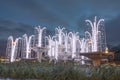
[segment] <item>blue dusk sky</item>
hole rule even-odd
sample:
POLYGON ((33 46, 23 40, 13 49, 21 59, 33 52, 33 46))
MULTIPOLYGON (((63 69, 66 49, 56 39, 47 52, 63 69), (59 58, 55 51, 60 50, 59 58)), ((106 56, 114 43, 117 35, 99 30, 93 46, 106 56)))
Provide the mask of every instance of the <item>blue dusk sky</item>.
POLYGON ((98 19, 102 18, 105 19, 105 23, 104 24, 106 31, 107 40, 107 44, 115 46, 120 45, 120 35, 119 37, 120 31, 120 0, 0 0, 0 54, 4 53, 7 39, 10 35, 13 35, 14 37, 18 37, 23 35, 25 33, 30 34, 28 35, 34 34, 34 27, 38 26, 39 25, 42 27, 47 27, 47 32, 51 34, 54 33, 54 28, 58 26, 65 27, 67 30, 72 31, 78 31, 82 36, 84 33, 85 29, 87 26, 85 22, 86 19, 94 20, 94 16, 97 16, 98 19))

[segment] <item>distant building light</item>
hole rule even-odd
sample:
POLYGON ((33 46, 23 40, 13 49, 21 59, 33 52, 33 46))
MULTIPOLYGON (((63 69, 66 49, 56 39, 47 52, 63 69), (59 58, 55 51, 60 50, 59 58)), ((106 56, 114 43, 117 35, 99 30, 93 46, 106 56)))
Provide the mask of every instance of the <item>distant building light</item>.
POLYGON ((107 55, 109 52, 108 47, 106 47, 105 52, 107 55))

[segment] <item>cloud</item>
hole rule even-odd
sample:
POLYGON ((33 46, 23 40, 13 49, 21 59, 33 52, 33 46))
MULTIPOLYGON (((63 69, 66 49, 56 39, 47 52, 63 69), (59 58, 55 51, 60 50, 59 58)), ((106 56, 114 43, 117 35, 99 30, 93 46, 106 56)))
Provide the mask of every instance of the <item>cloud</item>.
POLYGON ((0 20, 0 33, 2 36, 0 38, 3 39, 7 39, 8 36, 12 35, 16 37, 23 35, 24 33, 31 34, 35 31, 34 30, 33 26, 21 23, 17 23, 12 21, 6 20, 0 20))
POLYGON ((31 19, 35 20, 36 22, 48 24, 61 25, 59 24, 65 25, 69 25, 67 23, 62 20, 62 19, 57 16, 59 15, 55 15, 50 11, 48 6, 47 5, 43 5, 42 2, 43 1, 39 2, 36 0, 37 1, 31 0, 14 0, 10 1, 4 1, 4 3, 8 4, 6 5, 12 7, 10 8, 13 12, 14 9, 16 12, 15 16, 16 15, 22 13, 20 14, 26 17, 27 16, 31 19))
POLYGON ((0 56, 5 56, 6 55, 5 51, 6 53, 6 44, 7 40, 4 40, 0 39, 0 56))
POLYGON ((119 27, 120 23, 120 16, 119 16, 114 19, 110 21, 105 23, 106 29, 107 39, 108 43, 115 45, 119 45, 120 43, 120 36, 119 38, 120 30, 120 25, 119 27))

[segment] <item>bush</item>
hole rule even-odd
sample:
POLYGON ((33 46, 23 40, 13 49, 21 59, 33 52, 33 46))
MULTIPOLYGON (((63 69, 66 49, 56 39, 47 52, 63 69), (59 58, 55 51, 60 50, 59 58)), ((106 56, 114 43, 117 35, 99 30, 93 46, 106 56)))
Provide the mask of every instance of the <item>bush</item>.
POLYGON ((101 65, 101 66, 97 68, 91 67, 82 67, 78 65, 74 65, 74 63, 69 62, 65 64, 60 62, 56 64, 50 64, 46 62, 38 63, 40 62, 36 62, 20 61, 22 62, 18 62, 10 63, 6 64, 0 63, 0 78, 4 78, 19 79, 34 79, 51 80, 120 80, 120 68, 119 66, 108 64, 110 65, 101 65))

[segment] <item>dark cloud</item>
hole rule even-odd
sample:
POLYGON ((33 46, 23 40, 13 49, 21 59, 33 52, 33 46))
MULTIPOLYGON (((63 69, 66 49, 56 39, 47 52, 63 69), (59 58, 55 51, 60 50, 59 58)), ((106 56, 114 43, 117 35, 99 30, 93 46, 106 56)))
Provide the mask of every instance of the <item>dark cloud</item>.
POLYGON ((13 22, 13 21, 4 20, 0 20, 0 35, 1 33, 2 37, 0 37, 0 39, 7 39, 8 36, 12 35, 16 37, 23 35, 25 33, 29 34, 33 34, 34 30, 33 26, 28 25, 26 24, 13 22))
POLYGON ((13 0, 11 1, 7 1, 3 2, 10 6, 12 6, 13 10, 16 10, 16 13, 19 12, 25 15, 30 17, 32 19, 36 20, 38 22, 39 20, 39 23, 51 24, 58 25, 62 24, 65 25, 69 25, 57 16, 59 15, 55 15, 50 11, 48 6, 47 5, 43 5, 41 0, 41 2, 40 2, 32 0, 13 0))
POLYGON ((106 27, 106 31, 108 44, 111 44, 115 46, 118 45, 120 45, 120 36, 119 38, 120 30, 120 25, 119 27, 120 23, 120 16, 118 16, 118 17, 108 22, 107 21, 105 25, 106 27))
POLYGON ((27 25, 27 24, 12 22, 14 21, 4 20, 0 20, 0 36, 1 34, 0 41, 0 54, 1 56, 5 56, 6 49, 7 43, 7 38, 11 35, 15 38, 17 37, 21 37, 23 34, 28 33, 26 34, 30 35, 34 33, 34 29, 33 26, 27 25))
POLYGON ((1 56, 5 56, 6 48, 6 44, 7 40, 1 40, 0 38, 0 54, 1 56))

